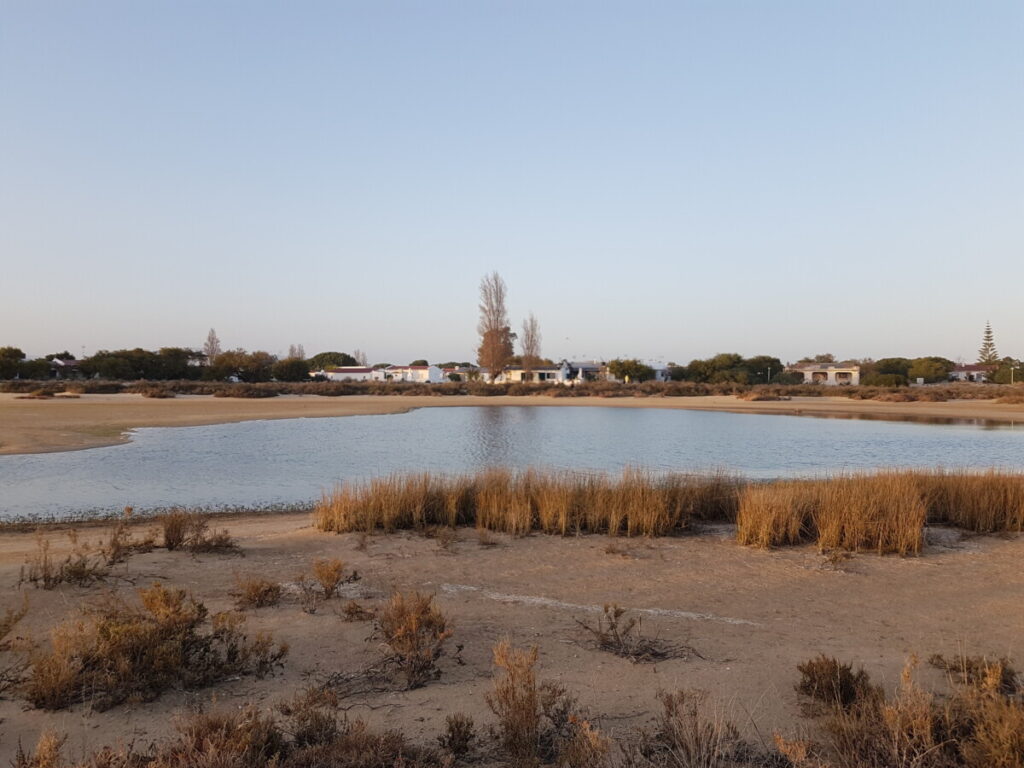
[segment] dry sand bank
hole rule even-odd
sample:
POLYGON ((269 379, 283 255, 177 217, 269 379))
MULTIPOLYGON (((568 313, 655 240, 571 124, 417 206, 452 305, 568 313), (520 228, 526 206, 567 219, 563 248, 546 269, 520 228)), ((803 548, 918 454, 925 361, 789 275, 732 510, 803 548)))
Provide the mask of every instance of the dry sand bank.
MULTIPOLYGON (((956 653, 961 644, 969 653, 1007 655, 1024 660, 1024 537, 963 539, 951 531, 933 531, 934 544, 918 559, 859 555, 831 570, 822 556, 808 546, 765 552, 735 545, 724 526, 700 536, 631 540, 592 536, 566 538, 538 535, 517 539, 494 534, 499 546, 481 547, 473 530, 459 530, 460 541, 450 548, 410 533, 370 537, 362 550, 357 535, 325 535, 312 529, 306 514, 232 519, 225 523, 242 545, 245 557, 158 551, 132 557, 106 585, 92 588, 62 587, 53 591, 26 588, 31 610, 18 632, 45 642, 49 628, 110 588, 125 596, 155 581, 187 588, 212 610, 230 609, 234 574, 254 574, 291 584, 315 557, 340 557, 363 574, 362 581, 345 588, 345 596, 375 607, 393 588, 430 590, 456 625, 452 644, 463 644, 464 667, 442 658, 442 678, 417 691, 365 694, 350 712, 426 743, 442 728, 447 712, 470 712, 481 726, 492 722, 483 698, 490 685, 491 647, 501 637, 540 648, 541 676, 565 684, 613 735, 649 721, 659 689, 703 688, 732 715, 749 738, 809 726, 793 688, 796 664, 821 652, 861 664, 890 691, 908 654, 956 653), (574 620, 593 620, 606 601, 643 610, 644 630, 669 641, 689 644, 704 657, 637 665, 590 647, 574 620)), ((168 732, 173 712, 215 694, 222 706, 236 707, 251 699, 265 707, 325 674, 363 669, 377 654, 368 623, 343 621, 338 600, 322 603, 316 615, 303 614, 293 593, 279 605, 248 612, 250 629, 269 631, 292 646, 282 673, 262 681, 244 678, 193 694, 170 692, 153 702, 93 713, 83 706, 55 713, 27 710, 19 700, 0 700, 0 764, 7 764, 20 741, 30 745, 45 726, 68 732, 70 752, 117 741, 143 744, 168 732)), ((0 582, 6 585, 0 608, 18 603, 17 570, 37 545, 32 534, 0 533, 0 582)), ((66 545, 66 534, 48 531, 57 550, 66 545)), ((105 532, 91 528, 82 535, 91 542, 105 532)), ((925 666, 921 674, 929 683, 940 678, 925 666)))
POLYGON ((794 414, 856 418, 984 420, 1003 423, 1024 421, 1024 405, 997 404, 993 401, 964 400, 935 403, 887 403, 871 401, 856 401, 841 397, 797 398, 787 401, 747 402, 727 395, 685 398, 589 398, 445 396, 350 396, 334 398, 290 395, 256 400, 187 396, 161 400, 131 394, 84 395, 77 399, 19 400, 14 394, 2 393, 0 397, 0 454, 33 453, 81 449, 128 442, 131 428, 189 426, 254 420, 400 413, 422 407, 494 406, 629 407, 728 411, 740 413, 794 414))

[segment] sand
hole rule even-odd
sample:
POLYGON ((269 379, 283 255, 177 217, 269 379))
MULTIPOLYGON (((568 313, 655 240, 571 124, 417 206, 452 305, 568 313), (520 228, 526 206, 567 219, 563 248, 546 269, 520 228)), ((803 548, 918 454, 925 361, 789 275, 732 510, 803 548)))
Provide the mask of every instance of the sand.
MULTIPOLYGON (((834 569, 811 547, 763 551, 737 546, 724 525, 695 536, 644 540, 589 536, 565 538, 537 535, 516 539, 494 534, 498 546, 482 547, 474 530, 459 530, 460 541, 449 548, 409 532, 369 537, 363 550, 358 536, 325 534, 311 528, 306 514, 224 520, 243 547, 244 557, 159 551, 130 558, 105 585, 92 588, 26 589, 32 608, 18 631, 45 643, 48 630, 109 589, 125 596, 155 581, 187 588, 212 610, 230 609, 234 574, 256 574, 290 584, 314 557, 339 556, 365 576, 344 593, 373 608, 393 589, 430 590, 452 620, 464 665, 443 657, 441 678, 416 691, 375 693, 350 700, 349 716, 400 729, 419 742, 431 742, 449 712, 470 712, 481 726, 494 722, 483 701, 491 680, 491 646, 501 637, 540 648, 541 679, 555 679, 577 695, 598 726, 614 734, 650 722, 659 689, 704 688, 751 739, 810 728, 793 688, 798 663, 821 652, 862 665, 890 691, 908 655, 955 654, 961 646, 970 653, 1008 655, 1024 661, 1024 537, 962 537, 951 531, 931 531, 932 543, 921 557, 902 558, 857 554, 834 569), (645 633, 690 646, 702 656, 639 665, 595 649, 575 620, 593 621, 606 601, 639 610, 645 633)), ((236 707, 252 700, 264 707, 333 672, 355 672, 376 658, 370 623, 346 622, 339 616, 340 600, 325 601, 314 616, 302 612, 292 591, 280 605, 247 612, 250 629, 269 631, 292 646, 283 671, 269 680, 239 679, 197 693, 169 692, 153 703, 121 706, 100 714, 82 706, 52 714, 31 710, 17 699, 0 701, 0 764, 6 765, 20 741, 30 745, 45 726, 67 732, 72 755, 104 743, 133 742, 140 748, 169 732, 173 713, 215 695, 221 706, 236 707)), ((6 585, 0 608, 18 604, 17 570, 36 546, 33 534, 0 533, 0 582, 6 585)), ((923 681, 937 683, 940 674, 922 664, 923 681)), ((50 530, 55 546, 65 546, 66 533, 50 530)), ((91 542, 104 532, 92 527, 82 533, 91 542)))
POLYGON ((1024 405, 997 404, 993 401, 966 400, 935 403, 890 403, 852 400, 840 397, 802 397, 784 401, 748 402, 729 396, 678 398, 555 398, 548 396, 515 397, 445 396, 350 396, 334 398, 290 395, 257 400, 186 396, 169 399, 149 399, 133 394, 84 395, 76 399, 28 400, 0 392, 0 454, 34 453, 83 449, 128 442, 131 428, 191 426, 252 420, 399 413, 422 407, 504 406, 627 407, 712 410, 751 413, 796 414, 829 417, 942 420, 982 420, 1002 423, 1024 421, 1024 405))

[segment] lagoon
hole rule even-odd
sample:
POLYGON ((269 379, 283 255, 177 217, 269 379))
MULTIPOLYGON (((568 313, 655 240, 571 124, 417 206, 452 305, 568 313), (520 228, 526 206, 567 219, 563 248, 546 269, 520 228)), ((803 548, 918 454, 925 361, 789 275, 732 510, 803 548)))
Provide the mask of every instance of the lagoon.
POLYGON ((252 508, 307 504, 337 484, 399 471, 464 472, 491 466, 556 468, 589 471, 618 471, 630 465, 656 471, 697 472, 723 470, 754 478, 808 476, 895 467, 1020 468, 1024 460, 1024 426, 965 423, 937 424, 902 421, 809 418, 799 416, 634 408, 505 406, 493 407, 423 408, 405 414, 255 421, 195 427, 135 429, 130 443, 75 452, 0 456, 0 519, 59 518, 113 512, 129 505, 140 511, 171 507, 252 508))

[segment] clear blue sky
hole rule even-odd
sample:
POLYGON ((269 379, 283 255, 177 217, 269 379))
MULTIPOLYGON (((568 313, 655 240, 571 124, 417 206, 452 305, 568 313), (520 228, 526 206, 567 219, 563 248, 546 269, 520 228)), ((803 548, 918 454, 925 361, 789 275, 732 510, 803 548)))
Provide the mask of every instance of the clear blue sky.
POLYGON ((985 320, 992 320, 1000 353, 1024 356, 1024 2, 899 1, 513 2, 344 2, 0 0, 0 341, 31 353, 200 344, 212 325, 226 347, 366 350, 372 361, 469 359, 474 355, 477 289, 482 274, 496 268, 508 282, 513 323, 532 309, 541 321, 546 356, 634 356, 683 362, 722 351, 777 354, 785 360, 828 350, 842 357, 936 354, 974 359, 985 320))

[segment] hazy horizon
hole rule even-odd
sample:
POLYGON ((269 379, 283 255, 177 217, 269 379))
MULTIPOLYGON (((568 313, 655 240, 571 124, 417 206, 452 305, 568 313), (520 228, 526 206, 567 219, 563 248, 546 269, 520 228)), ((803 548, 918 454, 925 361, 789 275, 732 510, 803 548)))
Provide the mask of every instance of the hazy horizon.
POLYGON ((159 346, 200 347, 213 326, 225 348, 365 351, 371 361, 475 359, 478 281, 493 269, 506 278, 513 327, 532 310, 542 325, 544 355, 556 359, 632 357, 683 363, 720 352, 778 355, 784 361, 827 351, 841 358, 936 355, 973 362, 988 320, 1001 355, 1024 356, 1024 45, 1024 3, 752 2, 609 4, 575 2, 459 3, 73 2, 0 1, 0 256, 6 290, 0 306, 0 345, 19 346, 32 357, 55 352, 159 346))

